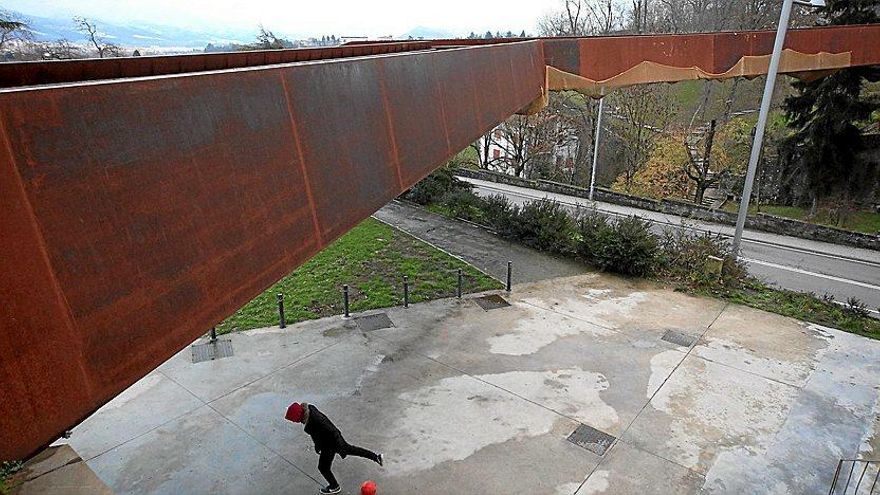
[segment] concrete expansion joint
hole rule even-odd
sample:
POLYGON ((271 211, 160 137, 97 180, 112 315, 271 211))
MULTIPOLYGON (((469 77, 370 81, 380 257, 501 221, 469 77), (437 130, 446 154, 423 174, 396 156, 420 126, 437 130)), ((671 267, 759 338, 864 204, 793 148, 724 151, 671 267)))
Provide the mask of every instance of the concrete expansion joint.
MULTIPOLYGON (((466 371, 443 362, 437 359, 418 352, 413 352, 413 354, 438 364, 446 368, 454 371, 486 385, 502 391, 510 395, 548 411, 568 420, 581 424, 584 424, 577 419, 562 413, 554 409, 493 383, 481 379, 466 371)), ((395 342, 380 336, 376 336, 380 339, 390 343, 395 342)))
MULTIPOLYGON (((191 414, 194 410, 206 407, 254 441, 274 454, 315 482, 319 484, 318 480, 265 443, 255 437, 233 420, 214 407, 213 403, 225 397, 244 386, 236 388, 226 394, 206 402, 182 384, 163 372, 158 372, 164 376, 187 392, 203 405, 186 412, 138 436, 127 441, 122 444, 130 442, 187 415, 191 414)), ((308 354, 301 359, 299 359, 264 376, 250 382, 247 385, 252 384, 299 362, 333 346, 346 339, 341 339, 340 341, 308 354)), ((108 451, 118 447, 118 445, 108 450, 108 451)))
POLYGON ((92 456, 83 459, 84 462, 89 462, 110 452, 122 446, 134 441, 151 433, 190 414, 194 411, 208 405, 191 391, 160 370, 155 371, 185 391, 197 400, 201 405, 172 417, 165 421, 141 433, 118 444, 112 446, 92 456))

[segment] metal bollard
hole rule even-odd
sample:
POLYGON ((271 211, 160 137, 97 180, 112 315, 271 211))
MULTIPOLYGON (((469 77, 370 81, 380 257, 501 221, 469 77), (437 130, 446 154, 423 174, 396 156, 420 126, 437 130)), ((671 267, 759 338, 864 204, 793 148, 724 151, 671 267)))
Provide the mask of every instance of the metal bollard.
POLYGON ((408 276, 404 276, 404 307, 408 309, 409 303, 409 283, 408 276))
POLYGON ((457 271, 457 296, 459 299, 462 298, 462 294, 463 278, 462 270, 460 267, 457 271))
POLYGON ((506 292, 511 292, 512 284, 512 261, 508 261, 507 264, 506 292))
POLYGON ((210 342, 212 343, 216 343, 217 340, 216 327, 212 327, 210 331, 210 342))
POLYGON ((279 315, 279 328, 285 328, 286 326, 284 308, 283 293, 277 293, 276 298, 277 298, 279 315))
POLYGON ((343 285, 344 305, 344 317, 350 317, 349 302, 349 285, 345 284, 343 285))

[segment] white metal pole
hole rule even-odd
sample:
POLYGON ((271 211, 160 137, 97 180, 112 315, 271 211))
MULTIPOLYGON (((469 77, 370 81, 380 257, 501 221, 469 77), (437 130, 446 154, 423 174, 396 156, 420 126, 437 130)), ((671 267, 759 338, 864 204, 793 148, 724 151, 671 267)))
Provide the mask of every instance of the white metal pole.
POLYGON ((595 135, 591 174, 589 193, 588 197, 590 201, 593 201, 598 157, 599 151, 600 135, 604 101, 604 95, 599 100, 598 112, 596 124, 596 131, 595 135))
POLYGON ((742 235, 746 219, 757 166, 762 147, 763 139, 781 56, 793 4, 793 0, 784 0, 781 13, 773 50, 769 66, 753 143, 741 200, 734 239, 732 245, 732 253, 734 257, 738 257, 741 243, 742 235))

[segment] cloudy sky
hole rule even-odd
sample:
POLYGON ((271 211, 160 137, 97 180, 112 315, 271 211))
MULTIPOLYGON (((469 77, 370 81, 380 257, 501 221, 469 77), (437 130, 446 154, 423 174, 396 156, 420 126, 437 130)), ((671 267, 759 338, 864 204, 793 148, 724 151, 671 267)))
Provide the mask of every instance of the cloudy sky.
POLYGON ((5 0, 2 7, 35 16, 52 17, 65 17, 80 15, 115 23, 141 22, 195 29, 224 27, 235 28, 255 26, 260 23, 278 32, 309 36, 325 34, 378 36, 387 34, 398 35, 419 26, 448 31, 453 34, 505 30, 535 32, 538 18, 557 7, 561 0, 444 0, 414 1, 388 0, 381 1, 357 0, 309 1, 287 0, 28 0, 5 0))

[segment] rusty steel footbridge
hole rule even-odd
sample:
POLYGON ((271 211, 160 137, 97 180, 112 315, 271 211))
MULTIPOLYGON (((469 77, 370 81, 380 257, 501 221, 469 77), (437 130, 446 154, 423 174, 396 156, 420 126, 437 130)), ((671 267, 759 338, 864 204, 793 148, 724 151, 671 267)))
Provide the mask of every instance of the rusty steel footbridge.
MULTIPOLYGON (((632 84, 758 76, 766 72, 775 33, 760 32, 475 41, 453 40, 374 43, 315 49, 0 64, 0 232, 4 241, 0 269, 0 460, 25 458, 53 440, 489 130, 513 114, 539 112, 550 90, 575 90, 593 96, 632 84)), ((789 32, 781 72, 805 78, 819 77, 844 68, 880 64, 880 25, 802 29, 789 32)))

